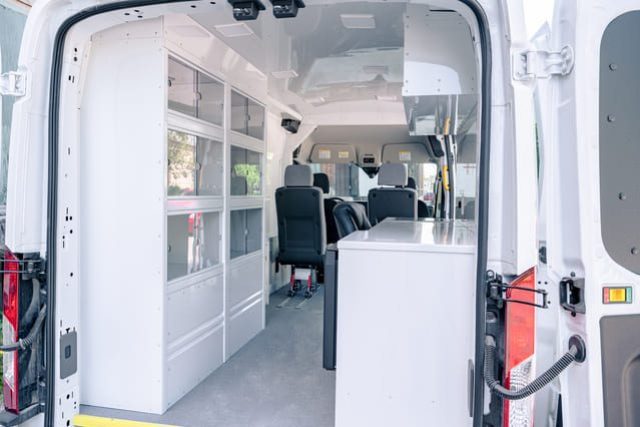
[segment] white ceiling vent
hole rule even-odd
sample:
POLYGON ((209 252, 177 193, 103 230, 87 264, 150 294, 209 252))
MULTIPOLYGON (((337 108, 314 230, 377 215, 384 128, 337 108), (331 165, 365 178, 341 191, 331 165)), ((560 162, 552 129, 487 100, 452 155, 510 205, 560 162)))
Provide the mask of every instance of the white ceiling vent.
POLYGON ((374 16, 370 14, 342 14, 340 15, 343 26, 348 29, 375 29, 376 25, 374 16))
POLYGON ((215 30, 217 31, 225 37, 230 38, 235 37, 239 37, 253 35, 254 33, 249 26, 244 23, 235 23, 233 24, 218 25, 214 26, 215 30))
POLYGON ((286 79, 299 77, 296 71, 292 69, 288 70, 276 71, 274 71, 271 73, 274 78, 279 79, 286 79))

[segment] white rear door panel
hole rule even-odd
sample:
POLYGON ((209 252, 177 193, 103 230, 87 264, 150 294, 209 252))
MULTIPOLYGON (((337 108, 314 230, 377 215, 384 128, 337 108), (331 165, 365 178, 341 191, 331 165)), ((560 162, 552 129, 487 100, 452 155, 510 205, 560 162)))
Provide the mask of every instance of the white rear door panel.
MULTIPOLYGON (((620 202, 601 193, 600 145, 608 142, 600 136, 602 119, 613 113, 600 110, 601 41, 606 28, 617 17, 631 10, 640 9, 640 1, 557 0, 550 47, 554 51, 566 46, 572 46, 575 56, 575 67, 568 76, 554 78, 540 85, 539 123, 543 125, 541 132, 544 143, 542 177, 543 201, 541 208, 542 221, 540 235, 547 245, 547 275, 552 286, 557 287, 561 279, 573 275, 585 283, 584 300, 587 312, 573 315, 554 303, 559 316, 558 352, 565 352, 570 335, 579 334, 587 343, 587 359, 583 364, 567 369, 560 379, 565 426, 596 426, 605 424, 605 406, 603 402, 603 374, 600 320, 605 316, 615 316, 640 313, 640 307, 635 299, 631 304, 603 304, 603 285, 630 285, 635 292, 640 277, 612 259, 603 243, 602 231, 601 202, 604 196, 608 203, 620 202)), ((628 39, 621 42, 627 44, 628 55, 637 55, 638 40, 628 39)), ((634 143, 638 135, 628 135, 629 143, 634 143)), ((611 124, 624 125, 614 118, 611 124)), ((636 179, 629 175, 632 183, 636 179)), ((557 299, 557 288, 553 292, 557 299)))

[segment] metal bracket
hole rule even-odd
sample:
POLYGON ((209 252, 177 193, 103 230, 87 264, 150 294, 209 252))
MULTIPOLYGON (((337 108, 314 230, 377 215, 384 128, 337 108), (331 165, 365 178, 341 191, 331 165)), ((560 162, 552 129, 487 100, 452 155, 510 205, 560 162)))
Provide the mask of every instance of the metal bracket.
POLYGON ((10 96, 21 97, 26 95, 26 73, 18 71, 13 71, 1 74, 0 75, 0 95, 5 96, 10 96))
POLYGON ((548 302, 548 293, 546 290, 537 288, 533 289, 525 288, 505 284, 501 275, 490 272, 487 278, 487 297, 495 301, 497 306, 501 309, 505 303, 515 303, 532 306, 538 308, 546 309, 549 307, 548 302), (513 290, 520 292, 527 292, 532 293, 542 298, 542 302, 531 302, 513 298, 510 295, 513 290))
POLYGON ((568 45, 563 47, 560 51, 530 50, 515 52, 512 57, 512 65, 513 79, 517 81, 531 81, 537 79, 547 79, 553 76, 566 76, 573 70, 575 58, 573 48, 568 45))

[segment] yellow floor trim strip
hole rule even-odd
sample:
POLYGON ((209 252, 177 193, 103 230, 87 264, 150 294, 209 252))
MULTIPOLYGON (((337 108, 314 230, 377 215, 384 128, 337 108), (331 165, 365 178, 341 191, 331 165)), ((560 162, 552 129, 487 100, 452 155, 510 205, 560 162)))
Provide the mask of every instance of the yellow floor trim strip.
POLYGON ((109 418, 85 415, 79 414, 74 417, 73 424, 76 427, 179 427, 174 425, 152 423, 118 419, 109 418))

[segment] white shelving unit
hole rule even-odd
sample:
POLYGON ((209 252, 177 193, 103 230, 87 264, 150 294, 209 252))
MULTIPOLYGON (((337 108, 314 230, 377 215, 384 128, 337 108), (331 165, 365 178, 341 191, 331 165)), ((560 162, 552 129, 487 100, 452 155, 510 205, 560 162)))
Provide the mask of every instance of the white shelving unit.
MULTIPOLYGON (((81 400, 83 404, 162 414, 265 327, 265 201, 263 184, 267 111, 264 103, 246 96, 242 86, 247 79, 215 63, 209 63, 167 30, 166 18, 141 22, 135 31, 114 28, 94 37, 90 64, 112 85, 102 88, 99 77, 87 83, 81 128, 86 142, 79 157, 88 179, 81 185, 82 248, 87 254, 80 273, 82 306, 81 323, 87 337, 80 345, 80 363, 85 365, 81 400), (108 107, 124 97, 130 101, 123 110, 108 107)), ((221 48, 219 41, 210 35, 210 43, 221 48)), ((263 89, 250 93, 266 94, 266 80, 263 89)))

